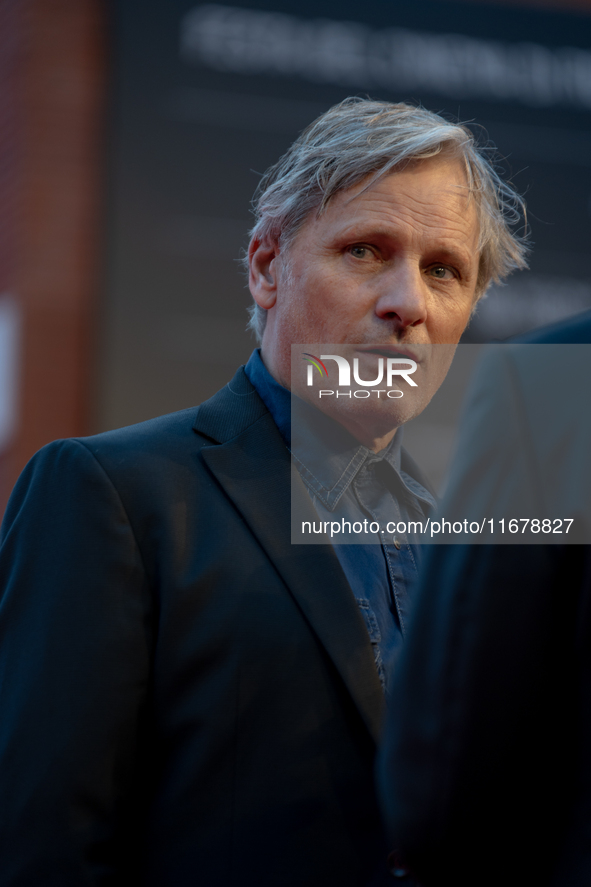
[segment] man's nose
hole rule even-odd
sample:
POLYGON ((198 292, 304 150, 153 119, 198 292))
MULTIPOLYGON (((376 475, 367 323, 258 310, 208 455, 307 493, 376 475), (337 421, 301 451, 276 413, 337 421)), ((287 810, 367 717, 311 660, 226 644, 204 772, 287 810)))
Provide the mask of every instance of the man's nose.
POLYGON ((386 276, 382 280, 382 290, 375 305, 375 313, 382 320, 393 322, 396 329, 418 326, 427 320, 427 285, 420 267, 412 261, 402 261, 386 276))

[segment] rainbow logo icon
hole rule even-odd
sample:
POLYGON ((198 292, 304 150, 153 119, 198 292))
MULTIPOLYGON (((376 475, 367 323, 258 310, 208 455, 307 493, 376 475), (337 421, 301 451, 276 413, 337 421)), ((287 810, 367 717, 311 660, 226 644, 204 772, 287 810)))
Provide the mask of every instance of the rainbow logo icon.
POLYGON ((302 357, 310 365, 308 373, 309 377, 313 371, 312 367, 315 367, 320 373, 321 377, 328 376, 328 372, 323 362, 317 357, 311 354, 307 353, 302 353, 302 357))

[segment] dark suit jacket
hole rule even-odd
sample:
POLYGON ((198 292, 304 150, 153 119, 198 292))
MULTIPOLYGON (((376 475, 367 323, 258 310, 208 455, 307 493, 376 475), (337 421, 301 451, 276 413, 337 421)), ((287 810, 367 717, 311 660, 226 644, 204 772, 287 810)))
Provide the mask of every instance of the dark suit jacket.
MULTIPOLYGON (((290 545, 290 469, 288 453, 268 412, 241 369, 230 385, 200 407, 90 438, 50 443, 29 463, 15 489, 3 524, 0 554, 0 882, 3 887, 110 885, 301 887, 307 885, 350 887, 381 883, 386 855, 373 784, 373 758, 380 727, 382 694, 367 633, 350 588, 331 547, 290 545)), ((301 486, 302 507, 312 508, 301 486)))
MULTIPOLYGON (((416 607, 393 693, 382 771, 384 804, 401 853, 426 887, 453 884, 459 887, 542 886, 581 887, 591 884, 591 554, 589 545, 547 546, 452 545, 432 547, 427 556, 416 607)), ((556 351, 556 343, 591 342, 590 314, 541 335, 549 350, 520 348, 489 362, 469 401, 449 491, 443 504, 472 502, 479 496, 493 507, 499 501, 519 509, 520 502, 514 491, 526 473, 532 501, 561 503, 576 513, 590 514, 591 420, 589 358, 577 348, 556 351), (500 463, 510 467, 505 472, 477 471, 480 448, 496 434, 500 463), (574 422, 570 383, 579 385, 578 422, 574 422), (529 439, 518 458, 516 444, 521 434, 529 439), (541 396, 560 389, 564 396, 541 396)))

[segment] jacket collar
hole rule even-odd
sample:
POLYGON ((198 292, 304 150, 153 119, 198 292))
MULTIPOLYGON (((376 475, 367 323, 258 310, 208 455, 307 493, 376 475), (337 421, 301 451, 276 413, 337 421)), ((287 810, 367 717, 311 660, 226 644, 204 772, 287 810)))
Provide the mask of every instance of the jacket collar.
POLYGON ((294 467, 290 467, 289 453, 267 409, 241 368, 231 382, 211 399, 199 407, 193 429, 210 439, 213 445, 202 447, 201 455, 208 468, 231 499, 271 561, 340 674, 374 739, 378 742, 383 704, 383 695, 366 629, 354 597, 333 549, 330 545, 291 545, 291 508, 313 520, 317 517, 308 494, 294 467), (295 472, 293 485, 290 472, 295 472))

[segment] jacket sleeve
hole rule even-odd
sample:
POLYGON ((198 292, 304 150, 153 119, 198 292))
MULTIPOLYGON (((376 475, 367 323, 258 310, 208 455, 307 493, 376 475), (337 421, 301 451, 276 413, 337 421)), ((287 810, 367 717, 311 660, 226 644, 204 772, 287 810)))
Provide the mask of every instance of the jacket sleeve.
POLYGON ((5 887, 20 885, 113 885, 122 879, 124 848, 130 846, 125 823, 130 821, 132 788, 136 775, 139 730, 148 697, 150 634, 149 588, 133 531, 113 483, 82 441, 58 441, 42 449, 25 468, 9 502, 0 538, 0 883, 5 887))

